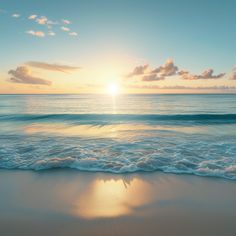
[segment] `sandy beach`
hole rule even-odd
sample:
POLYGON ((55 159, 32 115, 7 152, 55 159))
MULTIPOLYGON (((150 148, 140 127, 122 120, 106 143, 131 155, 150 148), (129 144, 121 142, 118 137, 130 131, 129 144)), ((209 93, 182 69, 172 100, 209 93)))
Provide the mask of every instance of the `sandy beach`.
POLYGON ((0 170, 0 187, 1 191, 0 212, 0 235, 9 236, 20 235, 24 236, 53 235, 65 235, 69 236, 80 235, 219 235, 230 236, 236 235, 235 219, 236 215, 236 188, 235 181, 231 181, 217 178, 211 178, 183 175, 164 174, 159 172, 118 175, 103 173, 80 172, 75 170, 59 170, 42 171, 36 172, 32 171, 0 170))

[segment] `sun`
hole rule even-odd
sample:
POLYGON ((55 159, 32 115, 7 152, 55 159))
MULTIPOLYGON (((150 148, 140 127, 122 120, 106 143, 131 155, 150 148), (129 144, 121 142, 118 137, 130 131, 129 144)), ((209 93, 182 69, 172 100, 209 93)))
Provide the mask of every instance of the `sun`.
POLYGON ((115 96, 118 92, 119 88, 117 84, 115 83, 111 83, 113 84, 109 84, 107 87, 107 92, 112 95, 115 96))

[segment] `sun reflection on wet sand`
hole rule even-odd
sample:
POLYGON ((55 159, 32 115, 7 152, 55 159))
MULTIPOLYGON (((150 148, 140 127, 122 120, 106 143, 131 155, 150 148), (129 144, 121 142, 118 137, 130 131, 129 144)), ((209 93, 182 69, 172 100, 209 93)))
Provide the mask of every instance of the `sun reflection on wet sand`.
POLYGON ((73 214, 83 218, 90 219, 95 218, 110 217, 114 217, 132 214, 137 206, 139 207, 150 201, 152 197, 151 191, 152 189, 150 184, 138 178, 134 178, 129 183, 125 182, 121 179, 116 180, 112 179, 108 180, 101 180, 97 179, 93 181, 87 191, 82 194, 78 200, 75 205, 75 209, 73 210, 73 214))

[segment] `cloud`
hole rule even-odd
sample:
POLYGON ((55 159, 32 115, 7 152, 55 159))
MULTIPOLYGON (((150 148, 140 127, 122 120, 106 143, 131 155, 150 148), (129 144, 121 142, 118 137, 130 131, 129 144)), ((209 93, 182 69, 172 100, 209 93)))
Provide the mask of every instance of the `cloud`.
POLYGON ((38 18, 37 17, 36 22, 41 25, 45 25, 46 24, 48 20, 46 16, 42 16, 38 18))
POLYGON ((72 36, 76 36, 79 35, 75 32, 70 32, 69 35, 72 36))
POLYGON ((225 73, 221 73, 216 75, 213 75, 214 71, 213 69, 208 69, 206 70, 199 75, 189 74, 191 73, 185 70, 180 70, 178 74, 180 75, 182 79, 187 80, 191 80, 208 79, 219 79, 225 76, 225 73))
POLYGON ((72 23, 70 21, 66 19, 63 19, 61 20, 63 24, 67 24, 67 25, 72 23))
POLYGON ((169 90, 215 90, 220 91, 218 90, 225 91, 236 91, 236 86, 208 86, 204 87, 198 86, 197 87, 185 86, 178 85, 172 86, 166 86, 152 85, 148 85, 144 84, 146 85, 132 85, 126 86, 130 88, 143 89, 152 89, 169 90))
POLYGON ((56 35, 55 32, 51 31, 49 31, 48 34, 50 36, 55 36, 56 35))
POLYGON ((149 66, 147 63, 146 65, 140 66, 135 67, 133 71, 132 73, 131 71, 131 73, 127 75, 127 77, 131 77, 135 76, 142 75, 146 72, 149 66))
POLYGON ((178 67, 174 65, 174 63, 172 59, 168 59, 165 64, 156 68, 151 70, 148 65, 148 64, 141 66, 135 67, 134 70, 126 77, 141 76, 142 74, 142 81, 153 81, 164 80, 166 76, 167 77, 172 76, 177 74, 178 68, 178 67))
POLYGON ((225 85, 219 86, 205 86, 207 87, 199 86, 195 87, 187 86, 181 86, 175 85, 177 86, 163 86, 162 89, 184 89, 189 90, 187 89, 194 90, 236 90, 236 86, 223 86, 225 85))
POLYGON ((200 77, 203 79, 218 79, 223 77, 224 75, 225 77, 225 73, 221 73, 217 75, 213 75, 214 71, 213 69, 208 69, 206 70, 202 73, 200 77))
POLYGON ((20 14, 16 13, 12 14, 12 17, 15 18, 19 18, 20 16, 20 14))
MULTIPOLYGON (((188 80, 210 79, 220 79, 224 77, 226 73, 221 73, 214 75, 214 70, 210 68, 204 71, 200 74, 199 75, 191 74, 189 71, 185 70, 179 70, 179 69, 174 63, 172 59, 168 59, 165 64, 156 68, 152 70, 150 70, 148 65, 140 66, 135 67, 133 71, 125 77, 129 77, 140 76, 143 82, 144 81, 156 81, 163 80, 167 77, 176 76, 178 75, 181 79, 188 80)), ((232 80, 236 80, 236 66, 230 78, 232 80)))
POLYGON ((67 73, 71 72, 78 69, 80 68, 78 67, 68 65, 58 64, 52 64, 43 62, 31 61, 29 62, 27 62, 26 65, 33 67, 47 70, 56 71, 67 73))
POLYGON ((25 33, 38 37, 44 37, 45 35, 45 33, 41 31, 36 31, 30 30, 25 33))
POLYGON ((61 29, 63 31, 69 31, 71 30, 67 27, 62 26, 61 29))
POLYGON ((152 73, 151 74, 145 75, 142 77, 142 81, 156 81, 163 80, 166 78, 162 76, 157 75, 159 74, 152 73))
POLYGON ((50 81, 40 78, 32 76, 30 69, 26 66, 19 66, 21 67, 17 67, 16 70, 10 70, 9 69, 8 74, 12 76, 10 79, 11 82, 16 83, 28 84, 32 84, 49 85, 47 86, 51 85, 51 81, 50 81))
POLYGON ((197 75, 193 75, 189 73, 191 72, 184 70, 182 70, 178 72, 178 76, 179 74, 181 78, 185 80, 197 80, 198 78, 198 76, 197 75))
MULTIPOLYGON (((53 36, 57 35, 55 34, 56 29, 54 28, 58 28, 62 31, 67 32, 68 35, 74 37, 78 36, 78 33, 75 31, 71 31, 70 27, 69 26, 73 23, 69 20, 64 18, 62 19, 55 19, 51 20, 51 19, 44 15, 33 14, 29 14, 25 16, 31 23, 36 23, 45 27, 47 32, 42 32, 45 30, 36 31, 38 30, 29 30, 25 33, 38 37, 53 36)), ((24 16, 19 14, 16 12, 17 13, 12 12, 14 13, 10 13, 10 16, 16 18, 17 18, 24 16)), ((6 11, 0 8, 0 14, 3 13, 7 13, 6 11)), ((58 35, 59 33, 56 34, 58 35)))
POLYGON ((33 14, 34 15, 30 15, 28 18, 29 20, 33 20, 37 18, 37 15, 33 14))
POLYGON ((236 67, 235 65, 229 79, 232 80, 236 80, 236 67))
POLYGON ((45 22, 49 25, 57 25, 59 23, 56 21, 47 20, 49 21, 45 22))
POLYGON ((159 67, 158 67, 151 72, 151 73, 155 73, 158 74, 158 75, 163 77, 176 75, 177 71, 178 71, 178 67, 174 65, 174 63, 172 59, 168 59, 164 65, 159 67))

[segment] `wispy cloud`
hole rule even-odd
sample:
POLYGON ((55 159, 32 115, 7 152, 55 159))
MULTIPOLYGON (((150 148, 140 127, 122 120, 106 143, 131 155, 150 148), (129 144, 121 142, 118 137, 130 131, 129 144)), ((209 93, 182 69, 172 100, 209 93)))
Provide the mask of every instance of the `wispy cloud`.
POLYGON ((30 84, 34 84, 47 85, 47 86, 51 85, 51 81, 46 80, 41 78, 36 77, 31 74, 31 70, 26 66, 22 66, 18 67, 14 70, 10 70, 9 69, 8 74, 12 76, 10 79, 11 82, 15 83, 30 84))
POLYGON ((61 29, 63 31, 70 31, 70 28, 62 26, 61 29))
POLYGON ((13 18, 19 18, 20 16, 20 14, 16 13, 15 13, 11 15, 13 18))
POLYGON ((69 35, 72 36, 77 36, 79 35, 75 32, 70 32, 69 35))
POLYGON ((177 86, 163 86, 162 89, 174 89, 178 90, 179 88, 179 90, 183 89, 190 90, 236 90, 236 86, 223 86, 225 85, 219 86, 199 86, 195 87, 187 86, 181 86, 175 85, 177 86))
POLYGON ((55 36, 57 34, 55 32, 51 31, 49 31, 48 34, 50 36, 55 36))
POLYGON ((164 76, 153 73, 150 74, 146 75, 145 74, 142 78, 142 81, 156 81, 163 80, 166 78, 164 76))
POLYGON ((236 86, 201 86, 194 87, 192 86, 182 86, 178 85, 172 86, 163 86, 146 84, 144 85, 128 85, 127 87, 131 88, 144 89, 152 89, 169 90, 206 90, 229 91, 236 91, 236 86))
POLYGON ((37 17, 38 16, 34 14, 32 15, 31 15, 27 18, 30 20, 35 20, 37 17))
POLYGON ((71 21, 70 21, 66 19, 63 19, 61 20, 63 24, 67 24, 65 25, 71 24, 71 21))
POLYGON ((44 37, 45 35, 45 33, 41 31, 28 30, 30 31, 26 31, 26 33, 37 37, 44 37))
POLYGON ((59 23, 56 21, 48 20, 47 23, 47 25, 57 25, 59 23))
POLYGON ((225 75, 225 73, 221 73, 216 75, 213 75, 214 71, 213 69, 208 69, 206 70, 199 75, 196 75, 192 74, 189 72, 185 70, 180 70, 178 74, 180 75, 182 79, 187 80, 191 80, 208 79, 219 79, 224 77, 225 75))
POLYGON ((42 62, 34 61, 29 61, 31 62, 27 62, 26 65, 33 67, 34 67, 47 70, 56 71, 67 73, 74 71, 79 69, 81 67, 69 66, 71 65, 58 64, 54 63, 54 64, 42 62))

